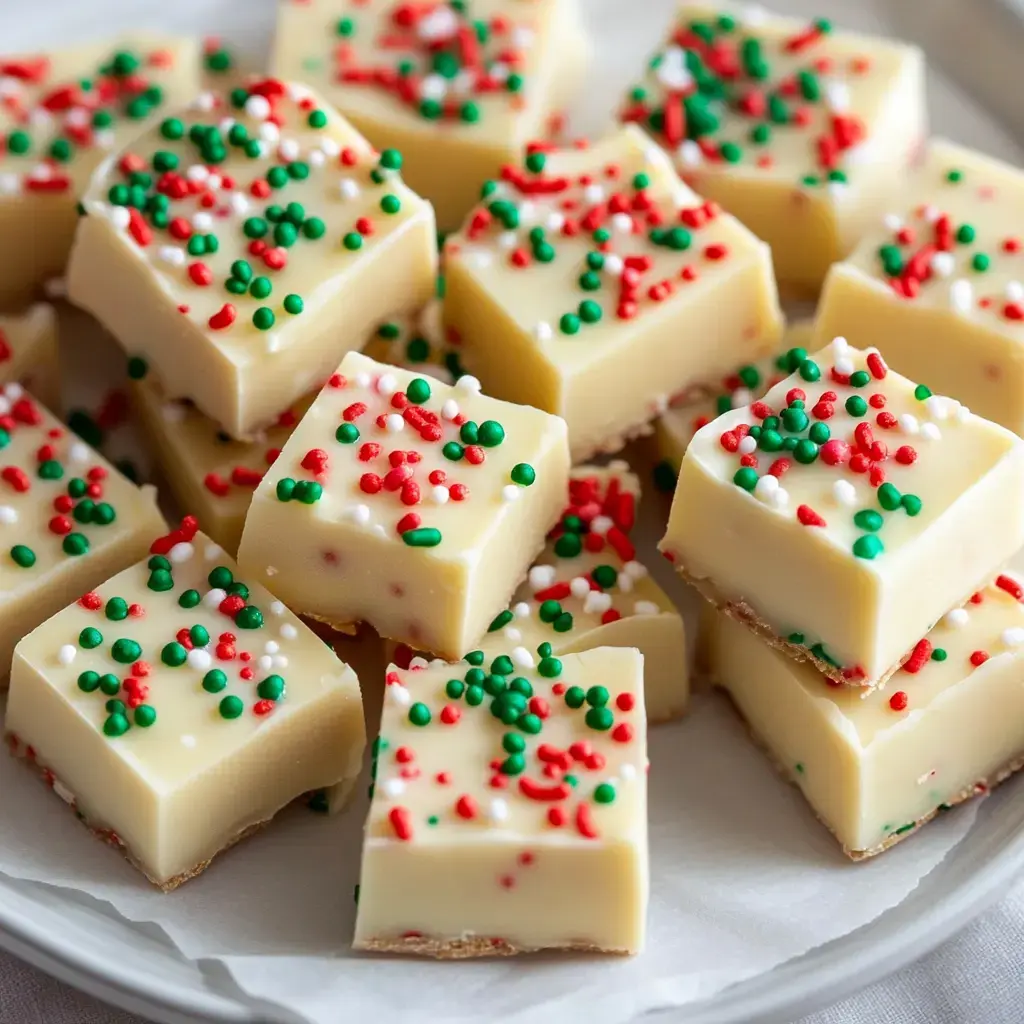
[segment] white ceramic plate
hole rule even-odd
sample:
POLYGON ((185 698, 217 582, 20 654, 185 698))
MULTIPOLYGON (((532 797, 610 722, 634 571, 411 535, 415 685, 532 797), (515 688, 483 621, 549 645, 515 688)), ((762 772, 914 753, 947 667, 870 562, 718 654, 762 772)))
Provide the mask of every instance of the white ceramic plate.
MULTIPOLYGON (((859 930, 703 1002, 665 1012, 666 1017, 695 1024, 791 1020, 841 998, 907 964, 941 943, 1007 890, 1024 865, 1024 783, 1014 779, 983 804, 974 829, 904 902, 859 930)), ((199 1020, 220 1022, 291 1021, 295 1018, 244 996, 220 968, 185 961, 158 928, 128 923, 89 898, 44 885, 0 879, 0 947, 64 981, 123 1008, 169 1024, 199 1020)), ((6 50, 29 49, 128 28, 151 27, 220 35, 258 57, 264 52, 273 16, 273 0, 178 0, 171 6, 156 0, 49 0, 35 8, 0 0, 0 45, 6 50)), ((943 68, 956 77, 960 19, 970 16, 972 45, 968 85, 979 97, 1019 96, 1019 83, 1004 77, 1017 73, 1013 59, 1024 33, 1009 0, 929 0, 929 19, 922 24, 918 0, 776 0, 774 7, 803 16, 828 13, 851 27, 919 36, 943 68), (992 60, 976 59, 984 50, 992 60)), ((588 132, 599 129, 630 73, 657 38, 675 0, 584 0, 597 42, 596 74, 577 122, 588 132)), ((1006 158, 1021 157, 1013 129, 1024 130, 1019 111, 993 100, 990 108, 1008 119, 1004 123, 948 83, 936 83, 940 101, 931 107, 937 130, 1006 158)))

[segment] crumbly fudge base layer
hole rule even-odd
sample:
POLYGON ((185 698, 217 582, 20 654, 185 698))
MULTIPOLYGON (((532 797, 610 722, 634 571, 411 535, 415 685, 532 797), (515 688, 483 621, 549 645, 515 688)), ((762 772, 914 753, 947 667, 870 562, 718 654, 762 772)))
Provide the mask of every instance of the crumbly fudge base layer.
POLYGON ((617 454, 629 443, 648 436, 654 432, 653 420, 661 413, 653 410, 648 417, 627 427, 613 436, 606 438, 584 450, 572 452, 572 461, 574 466, 589 462, 599 457, 617 454))
MULTIPOLYGON (((676 571, 684 580, 695 588, 702 597, 715 607, 752 631, 765 643, 796 661, 809 663, 824 676, 836 683, 847 686, 872 689, 884 685, 910 655, 910 651, 876 679, 848 679, 842 673, 842 669, 814 655, 808 647, 791 643, 777 635, 771 626, 757 615, 749 605, 742 601, 729 600, 721 594, 710 579, 693 575, 674 559, 672 563, 676 571)), ((921 635, 925 635, 937 624, 933 622, 921 635)))
MULTIPOLYGON (((1024 752, 1001 768, 950 796, 944 801, 947 810, 971 798, 987 793, 1024 767, 1024 752)), ((915 833, 940 813, 940 809, 936 808, 925 815, 901 828, 873 847, 858 850, 841 843, 842 852, 855 863, 877 856, 915 833)), ((728 691, 717 686, 711 678, 707 682, 724 695, 754 743, 765 755, 779 775, 796 788, 800 788, 797 779, 790 770, 785 767, 743 713, 728 691)), ((835 837, 834 829, 812 807, 815 817, 835 837)))
POLYGON ((502 940, 479 937, 466 939, 436 939, 418 935, 400 938, 382 939, 371 939, 360 942, 356 948, 373 953, 414 955, 446 960, 518 955, 546 951, 572 953, 593 953, 629 955, 630 951, 623 949, 608 949, 591 944, 575 943, 569 945, 548 947, 522 947, 502 940))
MULTIPOLYGON (((115 849, 151 883, 165 893, 170 893, 184 883, 198 876, 218 857, 235 845, 264 828, 274 816, 252 823, 227 840, 214 856, 200 862, 191 868, 163 881, 154 878, 138 860, 116 832, 92 820, 80 810, 74 797, 49 768, 40 762, 31 748, 21 742, 14 732, 6 732, 5 739, 11 754, 34 770, 38 777, 64 802, 91 834, 95 838, 115 849), (68 797, 64 796, 60 789, 67 793, 68 797)), ((306 799, 301 795, 296 801, 306 799)))

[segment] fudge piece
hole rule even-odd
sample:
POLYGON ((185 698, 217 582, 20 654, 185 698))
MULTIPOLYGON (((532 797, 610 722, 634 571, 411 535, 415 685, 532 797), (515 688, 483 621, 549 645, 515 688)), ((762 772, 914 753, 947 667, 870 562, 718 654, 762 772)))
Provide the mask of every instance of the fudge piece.
POLYGON ((477 198, 480 182, 495 175, 502 164, 520 159, 527 142, 544 134, 551 118, 573 98, 582 80, 587 50, 577 0, 476 0, 463 4, 412 4, 390 0, 288 0, 280 5, 272 67, 277 75, 312 83, 378 147, 394 147, 406 154, 409 185, 433 203, 440 228, 454 230, 477 198))
POLYGON ((607 467, 585 466, 573 469, 569 484, 569 501, 546 547, 508 607, 491 624, 482 645, 486 653, 518 645, 532 649, 547 640, 557 656, 602 647, 635 647, 643 654, 645 701, 648 721, 655 724, 680 716, 687 708, 689 689, 683 620, 675 606, 638 560, 631 535, 641 491, 638 479, 619 461, 607 467))
POLYGON ((949 142, 935 141, 900 205, 872 225, 852 255, 829 271, 815 326, 819 341, 841 332, 856 346, 875 344, 892 367, 962 401, 979 414, 1024 435, 1024 365, 1018 356, 1024 337, 1024 267, 1020 266, 1023 241, 1014 228, 1024 213, 1024 175, 1019 170, 949 142))
MULTIPOLYGON (((27 635, 16 648, 6 720, 15 753, 29 756, 57 792, 95 834, 118 847, 156 885, 168 891, 202 871, 216 854, 259 827, 297 796, 326 787, 349 791, 359 773, 366 737, 356 674, 297 618, 254 581, 242 580, 232 560, 187 518, 178 529, 152 543, 152 555, 84 595, 27 635)), ((325 797, 333 807, 343 802, 336 791, 325 797)))
POLYGON ((354 944, 357 949, 448 957, 492 956, 549 948, 634 953, 642 949, 648 887, 646 803, 646 745, 641 654, 628 648, 600 648, 556 658, 544 644, 535 658, 524 646, 492 659, 477 651, 459 664, 439 664, 419 670, 388 670, 380 736, 375 745, 373 798, 366 827, 354 944))
POLYGON ((163 525, 152 488, 137 489, 16 383, 0 385, 0 640, 0 682, 7 681, 13 648, 20 638, 75 597, 141 557, 163 525))
POLYGON ((703 195, 720 202, 770 245, 780 284, 816 293, 831 263, 845 255, 888 206, 926 133, 923 56, 918 49, 883 39, 835 31, 825 18, 809 22, 779 17, 752 6, 684 2, 670 25, 665 41, 627 95, 619 116, 648 128, 671 155, 686 180, 703 195))
POLYGON ((69 298, 101 320, 130 355, 148 361, 169 398, 187 397, 235 438, 247 439, 296 399, 324 382, 347 350, 361 346, 372 328, 387 315, 423 305, 433 292, 437 256, 431 207, 402 184, 398 152, 376 153, 350 125, 306 89, 267 78, 220 94, 204 93, 188 109, 166 119, 100 168, 90 185, 69 269, 69 298))
POLYGON ((855 351, 840 338, 811 358, 791 352, 794 373, 750 406, 729 411, 696 433, 684 456, 662 550, 703 595, 795 657, 810 659, 830 678, 865 684, 883 681, 913 645, 949 609, 961 603, 1024 543, 1024 442, 1009 431, 971 414, 965 407, 889 370, 877 351, 855 351))
POLYGON ((168 400, 150 376, 144 376, 132 381, 133 406, 150 449, 180 506, 197 516, 207 534, 232 554, 237 552, 245 518, 255 489, 312 401, 313 394, 301 399, 279 415, 275 423, 250 442, 234 440, 213 421, 185 400, 168 400))
POLYGON ((547 152, 544 146, 532 147, 524 168, 507 166, 500 181, 485 184, 483 201, 458 235, 448 237, 445 248, 446 286, 444 317, 463 345, 463 362, 495 395, 562 415, 568 421, 574 461, 615 449, 663 410, 669 396, 692 384, 708 383, 737 365, 773 351, 779 342, 781 321, 768 248, 734 219, 690 191, 673 172, 667 158, 640 130, 630 125, 588 148, 547 152))
POLYGON ((822 822, 834 833, 848 856, 857 859, 881 852, 951 805, 988 790, 1024 764, 1024 689, 1021 684, 1024 632, 1023 589, 1013 577, 1001 576, 962 607, 949 612, 915 648, 914 653, 886 688, 866 693, 856 688, 833 686, 809 665, 799 664, 764 643, 731 618, 709 609, 705 640, 713 680, 725 690, 785 778, 798 786, 822 822))
POLYGON ((811 320, 787 324, 783 337, 783 352, 737 368, 722 380, 712 394, 705 388, 689 388, 670 399, 668 408, 654 423, 652 446, 655 456, 654 479, 657 487, 670 493, 674 490, 680 464, 687 446, 697 430, 726 411, 749 404, 787 375, 785 352, 796 347, 806 349, 810 342, 813 326, 811 320))
POLYGON ((15 316, 0 315, 0 386, 9 382, 20 382, 39 401, 51 408, 58 407, 60 395, 60 372, 56 314, 52 306, 38 302, 23 314, 15 316))
POLYGON ((363 620, 384 636, 454 659, 476 644, 524 576, 564 504, 569 462, 565 423, 557 417, 483 396, 475 379, 464 375, 453 387, 351 352, 310 408, 255 491, 238 556, 245 571, 264 582, 294 610, 342 628, 363 620))
POLYGON ((0 56, 0 309, 26 305, 48 279, 63 274, 78 219, 76 205, 93 172, 110 151, 138 133, 148 119, 187 101, 199 86, 198 46, 192 40, 136 31, 113 41, 85 44, 71 49, 30 55, 0 56))

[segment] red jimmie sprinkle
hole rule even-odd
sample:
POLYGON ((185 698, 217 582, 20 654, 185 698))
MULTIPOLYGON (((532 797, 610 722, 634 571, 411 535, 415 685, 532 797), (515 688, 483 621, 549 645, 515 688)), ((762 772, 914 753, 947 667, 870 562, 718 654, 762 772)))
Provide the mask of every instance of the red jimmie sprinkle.
POLYGON ((890 708, 895 711, 904 711, 908 705, 908 695, 903 691, 897 691, 890 696, 889 704, 890 708))
POLYGON ((403 841, 410 841, 413 837, 412 818, 408 809, 399 806, 391 809, 388 815, 388 819, 397 838, 403 841))
POLYGON ((1003 590, 1019 601, 1024 600, 1024 587, 1014 578, 1005 574, 1002 574, 997 577, 995 582, 996 586, 1003 590))
POLYGON ((797 510, 797 516, 798 520, 802 525, 810 527, 825 527, 827 524, 823 517, 821 516, 809 506, 805 505, 800 505, 797 510))

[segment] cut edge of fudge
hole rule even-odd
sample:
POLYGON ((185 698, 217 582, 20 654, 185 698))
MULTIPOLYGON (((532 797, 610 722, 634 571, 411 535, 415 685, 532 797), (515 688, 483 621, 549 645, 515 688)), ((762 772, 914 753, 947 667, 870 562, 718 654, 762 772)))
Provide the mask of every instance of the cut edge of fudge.
POLYGON ((608 948, 591 944, 574 944, 549 947, 518 946, 501 939, 482 938, 450 940, 432 940, 422 936, 410 936, 405 938, 388 940, 376 939, 360 941, 354 948, 372 953, 388 954, 393 953, 408 954, 443 960, 476 959, 484 957, 509 956, 542 952, 555 954, 588 953, 627 956, 633 955, 632 951, 626 949, 608 948))

